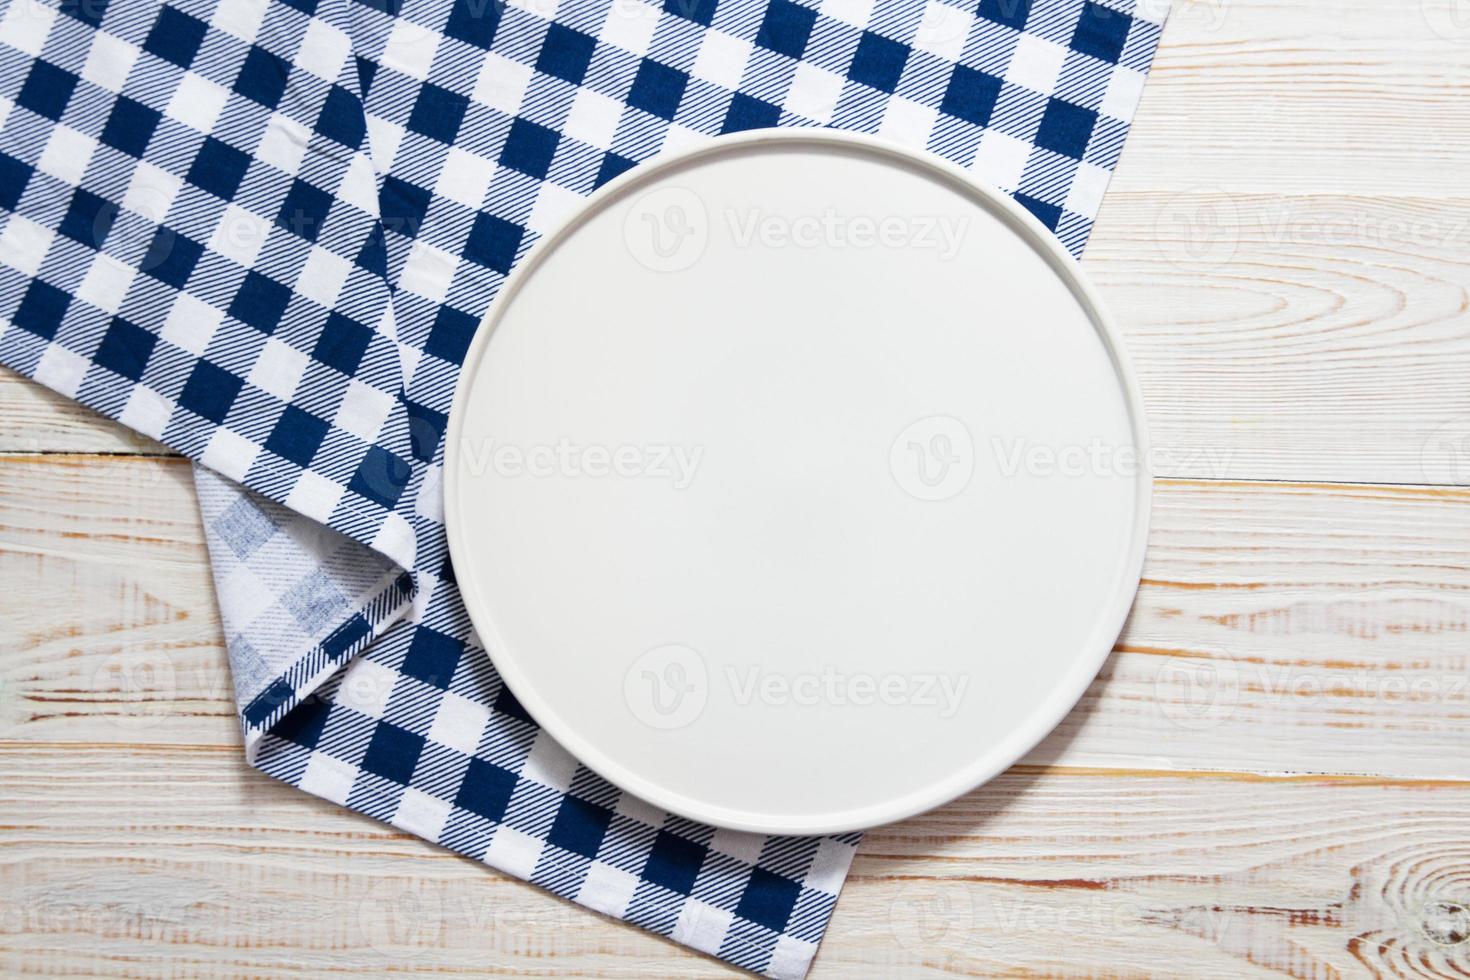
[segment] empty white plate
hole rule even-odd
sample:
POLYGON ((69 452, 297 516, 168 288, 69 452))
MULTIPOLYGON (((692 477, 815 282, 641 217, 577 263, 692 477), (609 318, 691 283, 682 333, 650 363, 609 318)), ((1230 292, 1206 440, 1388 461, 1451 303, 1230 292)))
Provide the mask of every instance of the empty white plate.
POLYGON ((530 714, 578 759, 621 787, 661 807, 713 825, 772 833, 839 832, 899 819, 942 803, 1002 771, 1040 740, 1082 695, 1118 635, 1141 573, 1150 495, 1143 411, 1117 336, 1093 291, 1051 235, 1015 203, 945 162, 865 137, 826 131, 763 131, 724 138, 636 169, 593 195, 528 255, 501 293, 468 353, 452 413, 446 465, 446 518, 455 570, 476 630, 505 681, 530 714))

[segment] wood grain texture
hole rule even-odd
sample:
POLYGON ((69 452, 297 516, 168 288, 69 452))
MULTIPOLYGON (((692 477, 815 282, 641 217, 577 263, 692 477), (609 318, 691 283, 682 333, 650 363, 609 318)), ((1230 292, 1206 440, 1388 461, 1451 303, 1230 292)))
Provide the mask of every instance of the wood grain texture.
POLYGON ((886 956, 906 973, 1046 975, 1330 976, 1381 975, 1460 976, 1470 965, 1470 949, 1445 922, 1470 896, 1470 845, 1464 836, 1467 784, 1257 778, 1224 775, 1020 768, 948 807, 872 834, 864 843, 823 953, 824 967, 886 956))
MULTIPOLYGON (((818 977, 942 976, 1462 976, 1470 963, 1456 911, 1470 902, 1470 859, 1464 832, 1470 785, 1037 768, 1021 766, 947 808, 867 835, 811 976, 818 977)), ((7 839, 0 869, 0 968, 9 975, 55 969, 123 976, 183 975, 472 974, 621 977, 742 975, 729 967, 571 905, 372 820, 254 774, 229 748, 33 743, 0 746, 0 817, 7 839)))
MULTIPOLYGON (((1470 489, 1174 482, 1158 485, 1143 585, 1114 654, 1072 715, 1026 760, 1033 764, 1264 772, 1295 771, 1470 780, 1470 489)), ((26 455, 0 458, 0 479, 16 492, 0 506, 0 579, 13 584, 0 603, 8 626, 0 718, 12 736, 49 741, 235 743, 238 733, 205 552, 186 462, 177 458, 26 455)))
POLYGON ((1470 56, 1470 23, 1450 0, 1347 0, 1329 5, 1249 0, 1177 0, 1124 153, 1084 259, 1123 327, 1149 408, 1160 476, 1458 484, 1470 483, 1470 320, 1470 197, 1460 176, 1470 165, 1470 119, 1458 101, 1470 56))
POLYGON ((1470 458, 1452 456, 1445 436, 1470 434, 1470 301, 1470 197, 1460 176, 1470 164, 1470 117, 1456 106, 1470 56, 1470 31, 1456 26, 1451 2, 1347 0, 1329 5, 1245 0, 1177 0, 1129 139, 1084 259, 1123 327, 1148 404, 1161 476, 1455 484, 1470 481, 1470 458))
MULTIPOLYGON (((980 976, 1461 977, 1470 975, 1470 495, 1470 120, 1464 108, 1470 25, 1450 0, 1302 5, 1276 0, 1177 0, 1138 117, 1084 261, 1118 316, 1140 377, 1158 450, 1153 461, 1159 483, 1145 581, 1117 649, 1074 713, 1020 765, 962 801, 866 836, 812 977, 980 976)), ((159 446, 0 369, 0 489, 0 893, 0 975, 233 976, 419 973, 527 976, 739 976, 727 966, 562 901, 374 821, 276 783, 246 767, 187 464, 159 446)))
POLYGON ((0 573, 7 584, 0 605, 5 634, 0 640, 0 736, 49 741, 130 741, 228 744, 239 741, 239 727, 189 464, 177 457, 27 455, 0 458, 0 484, 7 489, 0 508, 0 573))
POLYGON ((120 453, 157 455, 170 455, 170 450, 154 441, 17 374, 8 368, 0 367, 0 453, 68 452, 79 453, 120 453))
MULTIPOLYGON (((941 810, 868 835, 812 975, 1128 975, 1451 976, 1470 965, 1460 922, 1470 904, 1470 719, 1465 634, 1470 615, 1470 490, 1275 484, 1161 483, 1144 586, 1109 667, 1057 733, 1005 777, 941 810)), ((0 970, 152 975, 161 956, 175 973, 485 972, 524 975, 628 976, 729 973, 722 965, 567 904, 382 825, 275 783, 244 765, 186 462, 142 456, 21 455, 0 459, 0 576, 13 586, 0 600, 0 620, 11 627, 0 653, 0 970)))
MULTIPOLYGON (((1177 0, 1134 125, 1084 259, 1124 330, 1149 409, 1158 475, 1189 478, 1459 484, 1470 480, 1470 246, 1470 118, 1462 109, 1470 39, 1450 0, 1344 0, 1329 6, 1255 0, 1177 0)), ((97 427, 89 412, 0 374, 0 451, 31 451, 40 441, 71 451, 116 451, 133 438, 112 424, 97 427)))

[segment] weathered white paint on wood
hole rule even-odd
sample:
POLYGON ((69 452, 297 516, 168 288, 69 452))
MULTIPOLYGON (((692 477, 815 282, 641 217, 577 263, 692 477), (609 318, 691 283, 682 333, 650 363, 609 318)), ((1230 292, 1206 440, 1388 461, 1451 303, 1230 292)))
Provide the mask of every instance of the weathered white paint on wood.
POLYGON ((1470 434, 1470 198, 1462 176, 1470 166, 1470 114, 1464 110, 1465 82, 1470 76, 1470 22, 1453 0, 1350 0, 1324 5, 1258 0, 1176 0, 1139 112, 1084 260, 1123 326, 1149 407, 1161 476, 1406 483, 1470 483, 1470 441, 1453 457, 1448 438, 1470 434))
MULTIPOLYGON (((1470 434, 1470 190, 1470 115, 1464 108, 1470 69, 1470 27, 1456 25, 1453 0, 1349 0, 1329 5, 1247 0, 1177 0, 1135 123, 1084 260, 1122 325, 1149 406, 1159 475, 1172 477, 1404 483, 1470 483, 1470 441, 1455 460, 1452 437, 1470 434)), ((94 426, 90 413, 0 373, 0 451, 33 451, 40 443, 73 451, 116 451, 133 439, 117 426, 94 426)))
POLYGON ((1459 488, 1402 488, 1338 485, 1162 483, 1156 487, 1154 519, 1142 587, 1116 652, 1082 703, 1031 761, 1199 768, 1470 778, 1470 490, 1459 488))
POLYGON ((1470 966, 1470 944, 1452 942, 1470 931, 1453 910, 1470 898, 1470 845, 1465 836, 1466 783, 1389 783, 1331 778, 1264 779, 1232 775, 1020 768, 949 807, 872 834, 865 842, 823 953, 825 967, 871 960, 968 974, 1254 976, 1454 975, 1470 966))
MULTIPOLYGON (((1464 633, 1470 601, 1470 490, 1169 482, 1159 487, 1146 582, 1118 651, 1081 705, 1052 738, 1003 779, 941 810, 868 836, 814 975, 1040 972, 1061 974, 1179 972, 1188 964, 1218 974, 1352 975, 1355 964, 1462 963, 1468 947, 1430 945, 1424 930, 1456 930, 1457 902, 1470 903, 1470 853, 1464 848, 1470 769, 1464 633), (1412 681, 1444 684, 1415 696, 1412 681)), ((0 963, 10 972, 58 968, 142 974, 162 954, 177 971, 230 973, 408 969, 615 975, 722 968, 268 780, 244 766, 186 463, 174 458, 23 455, 0 460, 0 577, 13 585, 0 601, 8 636, 0 655, 0 826, 0 963), (261 895, 263 909, 240 907, 239 895, 261 895)))
MULTIPOLYGON (((1305 5, 1263 0, 1178 0, 1132 136, 1085 259, 1121 321, 1148 400, 1160 475, 1218 481, 1159 484, 1145 582, 1119 647, 1076 711, 1019 767, 947 808, 867 835, 812 976, 914 975, 1466 976, 1470 956, 1470 490, 1300 483, 1470 484, 1470 463, 1451 454, 1470 424, 1470 114, 1470 21, 1454 18, 1453 0, 1305 5)), ((245 767, 187 466, 160 447, 0 369, 0 454, 0 533, 0 942, 0 973, 287 975, 406 972, 601 976, 732 975, 730 968, 558 900, 378 823, 280 785, 245 767)))
MULTIPOLYGON (((1019 767, 950 807, 867 835, 812 975, 835 977, 982 975, 1364 976, 1451 976, 1470 967, 1455 908, 1470 900, 1465 830, 1470 784, 1251 778, 1228 775, 1019 767)), ((8 974, 62 970, 114 975, 502 974, 624 977, 737 975, 737 971, 566 903, 373 821, 252 773, 229 748, 10 743, 0 749, 0 821, 6 828, 0 875, 0 970, 8 974)))
MULTIPOLYGON (((1169 482, 1158 485, 1144 583, 1118 647, 1080 705, 1026 761, 1041 764, 1274 772, 1279 770, 1470 779, 1470 489, 1169 482)), ((28 455, 0 458, 0 480, 13 491, 0 503, 0 579, 10 584, 0 603, 8 629, 0 719, 11 735, 27 739, 232 744, 238 738, 216 612, 187 463, 177 458, 28 455)))
POLYGON ((177 457, 42 455, 0 457, 0 582, 6 583, 0 602, 0 738, 231 744, 240 738, 205 546, 188 463, 177 457))
POLYGON ((165 447, 50 390, 31 382, 5 367, 0 367, 0 453, 26 453, 45 452, 169 454, 165 447))

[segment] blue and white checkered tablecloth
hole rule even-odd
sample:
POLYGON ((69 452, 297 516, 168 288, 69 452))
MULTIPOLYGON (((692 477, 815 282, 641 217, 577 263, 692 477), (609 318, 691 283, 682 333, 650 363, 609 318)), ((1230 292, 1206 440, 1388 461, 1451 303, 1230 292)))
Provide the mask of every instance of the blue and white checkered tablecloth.
POLYGON ((471 629, 448 564, 442 519, 443 433, 457 371, 472 334, 507 273, 535 240, 597 186, 656 153, 726 132, 765 126, 830 126, 876 133, 943 155, 1011 193, 1079 254, 1115 165, 1159 35, 1164 9, 1114 0, 317 0, 3 0, 0 12, 0 362, 193 457, 250 760, 273 776, 471 856, 586 905, 772 977, 804 975, 833 908, 858 837, 774 838, 715 830, 661 813, 600 780, 544 735, 503 686, 471 629))

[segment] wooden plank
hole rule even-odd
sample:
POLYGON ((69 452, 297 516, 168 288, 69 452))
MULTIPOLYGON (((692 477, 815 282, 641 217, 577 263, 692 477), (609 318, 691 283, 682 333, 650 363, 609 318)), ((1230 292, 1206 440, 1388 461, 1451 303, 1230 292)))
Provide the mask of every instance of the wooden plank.
MULTIPOLYGON (((1124 327, 1150 409, 1160 476, 1405 483, 1470 483, 1470 458, 1456 457, 1452 435, 1470 436, 1470 327, 1470 200, 1461 178, 1470 165, 1470 124, 1454 111, 1461 94, 1449 80, 1464 70, 1465 38, 1445 5, 1433 0, 1409 8, 1357 0, 1327 9, 1261 0, 1193 0, 1177 5, 1085 260, 1124 327)), ((0 450, 116 451, 130 444, 119 428, 86 424, 89 413, 0 373, 0 450)))
POLYGON ((235 744, 241 738, 190 467, 179 457, 70 456, 47 455, 0 457, 0 572, 7 584, 0 601, 0 738, 235 744))
MULTIPOLYGON (((1085 262, 1120 318, 1149 404, 1161 476, 1298 481, 1271 485, 1168 483, 1159 486, 1146 580, 1119 649, 1077 710, 1025 763, 951 806, 867 836, 812 975, 1463 976, 1470 972, 1468 848, 1470 501, 1465 491, 1308 484, 1312 481, 1466 484, 1470 378, 1470 196, 1462 185, 1470 150, 1462 87, 1470 24, 1453 18, 1453 0, 1393 5, 1351 0, 1327 8, 1265 0, 1179 0, 1085 262)), ((281 786, 245 767, 186 465, 138 458, 162 450, 0 369, 0 453, 123 452, 129 457, 0 460, 0 810, 0 973, 298 975, 348 971, 602 976, 739 975, 723 965, 568 904, 366 818, 281 786)))
POLYGON ((870 834, 864 842, 818 963, 836 977, 864 962, 910 975, 1133 976, 1457 976, 1470 967, 1470 886, 1465 811, 1470 786, 1462 783, 1392 783, 1335 779, 1264 779, 1225 775, 1018 768, 951 806, 870 834))
POLYGON ((1153 522, 1142 587, 1115 652, 1080 704, 1030 761, 1191 769, 1203 768, 1470 778, 1470 651, 1463 640, 1470 625, 1470 490, 1302 484, 1161 483, 1156 487, 1153 522))
POLYGON ((550 973, 625 977, 658 975, 674 959, 698 977, 740 973, 640 930, 613 922, 360 814, 306 795, 248 768, 237 750, 171 745, 131 746, 0 742, 0 962, 6 976, 62 970, 89 975, 155 977, 159 975, 308 976, 398 972, 540 976, 550 973))
MULTIPOLYGON (((1344 773, 1470 779, 1470 662, 1464 638, 1470 623, 1470 490, 1275 484, 1163 483, 1158 488, 1144 584, 1117 650, 1075 711, 1027 760, 1032 764, 1344 773)), ((10 629, 0 662, 7 678, 1 712, 9 737, 47 741, 235 744, 239 737, 203 544, 185 461, 139 457, 18 456, 0 459, 0 480, 12 490, 0 502, 0 576, 11 585, 0 599, 0 618, 10 629)))
POLYGON ((17 374, 8 368, 0 367, 0 453, 29 453, 52 452, 92 453, 169 454, 170 450, 154 441, 17 374))
POLYGON ((1150 411, 1159 475, 1175 477, 1400 483, 1470 484, 1470 387, 1462 383, 1470 368, 1470 199, 1461 176, 1470 165, 1470 117, 1458 110, 1470 31, 1450 0, 1395 4, 1350 0, 1327 7, 1266 0, 1177 0, 1084 261, 1123 325, 1150 411))
POLYGON ((1461 174, 1470 154, 1470 120, 1462 106, 1466 50, 1470 50, 1470 22, 1453 0, 1418 0, 1402 4, 1341 0, 1329 6, 1293 4, 1288 0, 1175 0, 1130 133, 1116 189, 1176 190, 1205 183, 1248 193, 1466 197, 1461 174))
MULTIPOLYGON (((1121 163, 1104 204, 1083 264, 1099 282, 1127 337, 1151 413, 1158 474, 1173 478, 1470 484, 1470 320, 1470 200, 1462 176, 1470 167, 1470 133, 1460 84, 1470 43, 1448 0, 1401 5, 1352 0, 1327 8, 1268 0, 1180 0, 1175 6, 1121 163)), ((134 451, 120 428, 88 425, 89 413, 0 372, 0 451, 134 451)))
MULTIPOLYGON (((1019 768, 939 811, 867 835, 811 976, 1068 975, 1292 976, 1447 975, 1470 966, 1470 943, 1453 944, 1469 894, 1465 824, 1469 784, 1019 768)), ((250 772, 234 752, 178 746, 117 746, 10 742, 0 749, 0 969, 9 975, 63 970, 106 975, 156 975, 163 960, 172 973, 312 975, 358 972, 590 976, 741 975, 721 964, 568 904, 393 829, 250 772)))
POLYGON ((1470 284, 1470 200, 1245 195, 1205 186, 1184 191, 1112 192, 1084 264, 1099 283, 1122 326, 1148 407, 1155 474, 1167 477, 1435 484, 1470 484, 1470 335, 1467 289, 1470 284))

